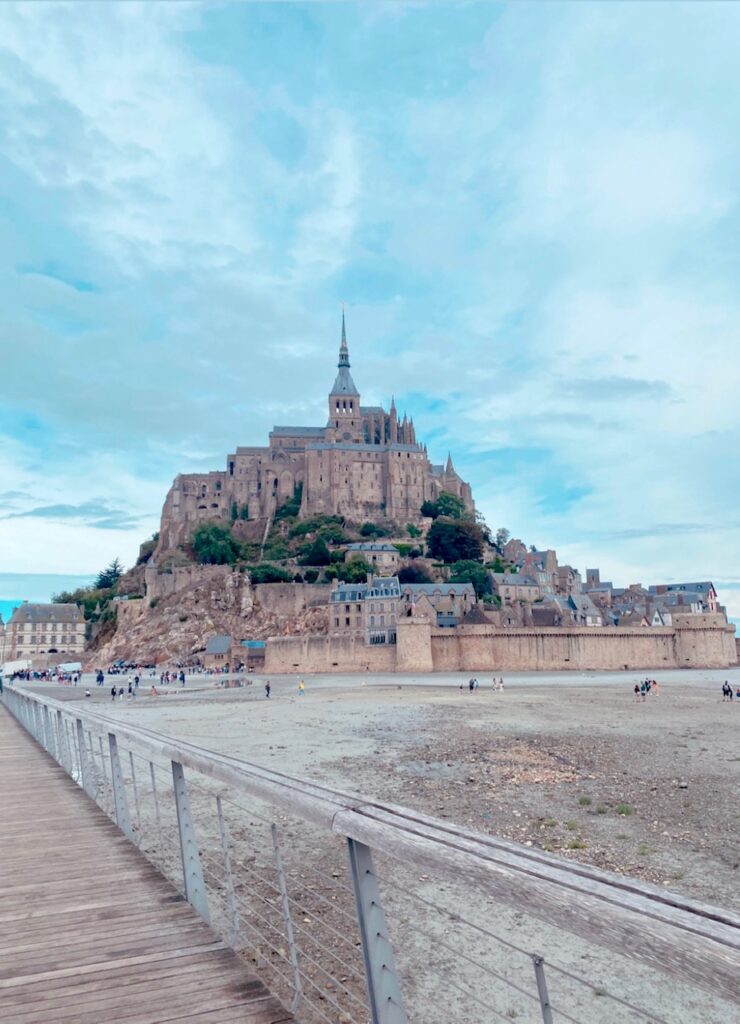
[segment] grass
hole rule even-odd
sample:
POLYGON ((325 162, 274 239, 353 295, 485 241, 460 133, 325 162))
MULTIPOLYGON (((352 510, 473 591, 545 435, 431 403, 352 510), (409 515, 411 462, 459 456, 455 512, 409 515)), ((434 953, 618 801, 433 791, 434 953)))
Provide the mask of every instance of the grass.
POLYGON ((640 843, 638 847, 638 855, 645 856, 651 852, 651 848, 645 843, 640 843))
POLYGON ((591 797, 585 795, 579 796, 578 802, 580 806, 587 806, 591 805, 592 801, 591 797))
POLYGON ((685 876, 685 871, 679 870, 673 873, 671 877, 675 880, 682 880, 685 876))
POLYGON ((625 833, 621 832, 616 835, 617 839, 621 840, 625 840, 629 839, 629 835, 625 833))
POLYGON ((608 813, 608 807, 603 804, 599 804, 596 808, 596 813, 600 815, 604 815, 608 813))
POLYGON ((574 821, 570 820, 565 822, 565 826, 567 830, 573 831, 578 828, 578 823, 574 821))
POLYGON ((567 842, 566 848, 575 850, 578 849, 584 849, 588 847, 585 841, 579 837, 575 837, 567 842))
POLYGON ((546 826, 551 827, 556 825, 557 823, 556 819, 549 818, 551 819, 548 819, 544 820, 543 824, 546 826))
POLYGON ((634 814, 634 808, 630 805, 626 803, 621 803, 617 805, 616 810, 618 814, 624 816, 628 816, 634 814))
POLYGON ((593 989, 593 995, 597 997, 602 997, 608 994, 606 988, 598 987, 593 989))

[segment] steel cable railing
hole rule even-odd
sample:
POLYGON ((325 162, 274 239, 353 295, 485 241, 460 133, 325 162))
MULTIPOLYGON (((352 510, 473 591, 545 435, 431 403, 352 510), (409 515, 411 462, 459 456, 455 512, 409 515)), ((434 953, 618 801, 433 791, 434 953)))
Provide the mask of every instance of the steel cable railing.
MULTIPOLYGON (((635 969, 619 965, 624 953, 641 960, 638 973, 658 980, 672 974, 672 965, 638 950, 617 951, 608 929, 594 940, 614 950, 606 964, 622 993, 530 949, 528 944, 497 933, 481 921, 480 897, 489 876, 493 895, 502 876, 520 878, 523 886, 557 887, 567 874, 566 899, 589 907, 604 889, 601 915, 622 928, 625 901, 637 919, 644 901, 643 923, 659 950, 674 942, 677 980, 659 988, 665 1003, 684 1018, 671 992, 697 982, 690 959, 701 962, 719 991, 706 995, 707 1019, 726 1019, 733 991, 729 967, 740 945, 729 911, 706 913, 682 899, 655 900, 655 891, 630 880, 628 900, 622 898, 626 880, 614 881, 595 869, 579 870, 554 858, 420 816, 223 755, 106 717, 78 704, 65 704, 9 687, 4 700, 10 711, 235 948, 243 950, 284 1002, 292 1006, 303 1023, 391 1024, 512 1020, 528 1005, 538 1021, 568 1024, 618 1024, 626 1014, 652 1024, 675 1024, 651 999, 635 999, 628 986, 635 969), (424 893, 406 876, 416 861, 426 871, 432 862, 457 880, 457 892, 442 897, 445 888, 425 875, 424 893), (195 859, 181 857, 184 819, 195 859), (369 847, 375 844, 384 870, 379 876, 369 847), (513 960, 489 963, 496 947, 513 960), (598 1002, 598 1010, 584 1006, 578 990, 598 1002), (485 942, 471 950, 467 932, 485 942), (387 921, 393 925, 396 956, 390 944, 387 921), (687 977, 681 978, 680 964, 688 964, 687 977), (349 871, 341 859, 349 851, 349 871), (346 836, 344 852, 336 838, 346 836)), ((546 917, 538 942, 553 942, 556 926, 546 917)), ((563 917, 562 935, 572 917, 563 917)))

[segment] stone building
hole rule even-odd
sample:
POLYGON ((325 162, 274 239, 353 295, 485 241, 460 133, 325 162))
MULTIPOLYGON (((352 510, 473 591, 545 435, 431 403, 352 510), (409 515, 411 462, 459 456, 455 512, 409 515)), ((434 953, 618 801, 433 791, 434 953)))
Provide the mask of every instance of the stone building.
POLYGON ((51 653, 78 654, 83 652, 85 647, 85 625, 83 611, 75 604, 33 604, 25 602, 14 610, 6 628, 5 645, 5 659, 9 661, 30 658, 35 655, 51 653))
POLYGON ((432 582, 428 583, 401 583, 402 608, 405 615, 423 611, 435 625, 442 627, 450 627, 458 624, 476 604, 475 590, 471 583, 443 583, 432 582))
POLYGON ((354 637, 369 645, 396 644, 396 629, 401 596, 401 588, 397 577, 382 577, 369 575, 367 583, 358 584, 336 583, 332 591, 329 612, 329 635, 344 637, 354 637))
POLYGON ((397 569, 400 561, 400 555, 398 549, 392 544, 380 542, 360 542, 347 545, 345 556, 345 562, 354 559, 362 559, 368 563, 373 570, 384 571, 397 569))
POLYGON ((436 499, 443 490, 461 498, 469 510, 475 510, 470 486, 457 473, 449 456, 445 465, 430 463, 426 446, 417 440, 413 419, 399 417, 394 400, 387 412, 381 406, 365 406, 352 377, 343 315, 337 375, 328 397, 328 417, 325 426, 274 426, 267 447, 238 447, 227 456, 225 469, 205 473, 181 474, 175 480, 164 503, 158 548, 155 557, 189 540, 194 527, 203 520, 268 519, 282 502, 301 494, 300 515, 339 514, 353 521, 386 519, 401 522, 419 522, 422 502, 436 499))

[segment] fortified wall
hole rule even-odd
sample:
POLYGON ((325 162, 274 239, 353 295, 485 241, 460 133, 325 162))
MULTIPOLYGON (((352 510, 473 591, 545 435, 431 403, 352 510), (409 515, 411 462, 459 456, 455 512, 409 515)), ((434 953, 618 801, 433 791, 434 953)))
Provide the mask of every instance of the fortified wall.
POLYGON ((330 637, 271 638, 267 643, 265 669, 268 673, 321 673, 374 671, 378 672, 537 671, 582 670, 608 671, 668 668, 722 668, 737 664, 733 626, 728 626, 722 615, 675 615, 673 628, 638 627, 625 629, 596 627, 503 629, 487 625, 460 626, 454 629, 440 629, 421 618, 398 621, 396 646, 370 646, 350 638, 330 637))

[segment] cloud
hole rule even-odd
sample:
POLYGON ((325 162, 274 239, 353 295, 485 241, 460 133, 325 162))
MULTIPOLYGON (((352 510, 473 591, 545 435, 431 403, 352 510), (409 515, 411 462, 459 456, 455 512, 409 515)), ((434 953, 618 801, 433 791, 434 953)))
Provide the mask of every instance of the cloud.
POLYGON ((137 526, 142 520, 143 516, 135 516, 123 510, 111 506, 103 500, 92 500, 75 505, 67 504, 55 504, 32 507, 24 511, 16 512, 0 517, 0 519, 36 518, 60 521, 72 520, 97 529, 107 529, 124 530, 137 526))
POLYGON ((436 462, 450 449, 488 519, 579 564, 598 564, 617 580, 719 575, 740 556, 738 437, 740 314, 736 274, 740 227, 735 175, 740 157, 735 45, 740 14, 727 5, 549 5, 382 5, 370 11, 346 5, 86 5, 25 5, 0 7, 0 185, 10 198, 0 239, 1 352, 0 476, 7 491, 0 562, 21 570, 93 571, 116 554, 132 560, 140 537, 154 528, 166 489, 176 472, 219 467, 236 444, 262 444, 273 422, 323 423, 338 341, 339 302, 346 299, 353 374, 366 402, 405 405, 436 462))
POLYGON ((564 380, 560 385, 563 392, 581 400, 598 402, 609 401, 619 401, 633 399, 659 399, 669 397, 673 391, 665 381, 655 380, 644 380, 626 377, 610 376, 610 377, 587 379, 589 378, 564 380))

